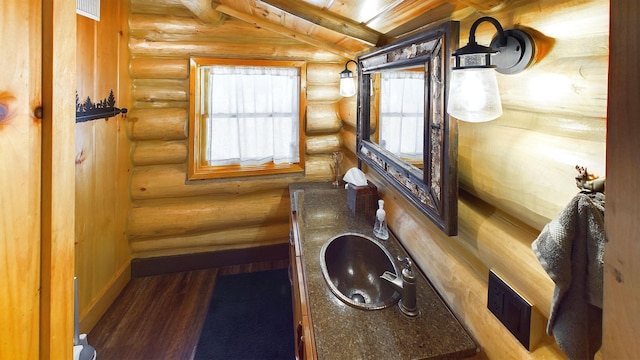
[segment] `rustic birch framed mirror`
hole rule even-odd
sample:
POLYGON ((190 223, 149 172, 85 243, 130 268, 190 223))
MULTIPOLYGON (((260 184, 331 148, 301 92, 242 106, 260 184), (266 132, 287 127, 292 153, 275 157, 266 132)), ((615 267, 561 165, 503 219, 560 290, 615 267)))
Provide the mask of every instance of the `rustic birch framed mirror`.
POLYGON ((455 119, 448 116, 446 108, 450 70, 450 55, 459 45, 459 23, 452 21, 434 27, 363 55, 358 58, 358 107, 357 152, 358 158, 383 177, 411 203, 421 211, 447 235, 455 235, 457 231, 457 196, 458 192, 457 171, 457 124, 455 119))

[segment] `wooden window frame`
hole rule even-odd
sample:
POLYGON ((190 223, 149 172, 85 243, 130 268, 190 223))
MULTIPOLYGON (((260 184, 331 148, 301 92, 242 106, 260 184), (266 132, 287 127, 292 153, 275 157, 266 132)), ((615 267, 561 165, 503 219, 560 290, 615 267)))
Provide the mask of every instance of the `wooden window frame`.
POLYGON ((293 60, 226 59, 197 57, 191 57, 190 62, 190 74, 189 121, 188 140, 189 144, 188 159, 188 180, 214 179, 285 174, 304 173, 305 134, 306 84, 306 62, 293 60), (205 122, 202 115, 197 110, 197 106, 200 102, 200 90, 199 67, 211 65, 263 66, 294 67, 299 69, 300 82, 299 107, 299 162, 288 164, 276 164, 272 162, 264 164, 251 166, 233 165, 215 166, 209 165, 204 155, 206 143, 203 131, 205 127, 205 122))

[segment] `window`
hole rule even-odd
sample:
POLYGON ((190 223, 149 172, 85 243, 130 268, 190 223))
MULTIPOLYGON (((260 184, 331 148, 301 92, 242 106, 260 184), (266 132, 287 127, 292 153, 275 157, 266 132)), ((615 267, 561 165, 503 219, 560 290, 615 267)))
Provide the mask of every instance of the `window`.
POLYGON ((306 64, 302 61, 240 60, 226 59, 192 58, 190 66, 189 179, 209 179, 300 172, 304 171, 304 122, 306 71, 306 64))

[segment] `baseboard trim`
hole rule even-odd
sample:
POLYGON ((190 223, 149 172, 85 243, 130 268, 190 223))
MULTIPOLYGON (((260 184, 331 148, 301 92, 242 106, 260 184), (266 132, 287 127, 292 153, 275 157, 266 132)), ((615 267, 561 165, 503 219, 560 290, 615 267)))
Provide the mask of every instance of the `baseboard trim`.
POLYGON ((134 258, 131 262, 131 278, 199 270, 215 267, 222 267, 288 259, 289 247, 288 243, 278 244, 258 247, 226 250, 222 251, 208 252, 144 258, 134 258))
POLYGON ((117 273, 111 280, 94 299, 90 305, 80 315, 80 329, 81 333, 89 333, 126 286, 131 278, 130 263, 126 263, 121 267, 117 273))

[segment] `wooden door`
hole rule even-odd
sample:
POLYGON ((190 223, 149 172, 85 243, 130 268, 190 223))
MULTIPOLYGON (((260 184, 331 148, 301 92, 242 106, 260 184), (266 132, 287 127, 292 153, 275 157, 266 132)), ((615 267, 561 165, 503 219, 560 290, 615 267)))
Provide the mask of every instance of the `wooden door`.
POLYGON ((60 359, 72 357, 73 322, 73 251, 74 177, 73 138, 75 122, 75 5, 72 1, 3 0, 0 6, 0 42, 2 49, 0 62, 0 359, 60 359))
POLYGON ((0 359, 30 359, 39 357, 39 304, 41 213, 41 120, 34 116, 34 109, 41 105, 41 1, 4 1, 0 13, 0 42, 4 48, 0 57, 0 327, 2 331, 0 338, 0 359))

